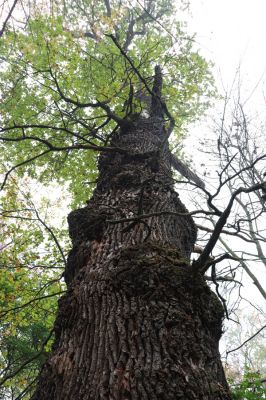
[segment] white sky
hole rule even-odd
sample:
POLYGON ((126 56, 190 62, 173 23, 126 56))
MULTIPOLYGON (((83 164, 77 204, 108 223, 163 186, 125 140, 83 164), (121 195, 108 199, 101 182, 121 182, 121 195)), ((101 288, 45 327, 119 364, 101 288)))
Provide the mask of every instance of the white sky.
POLYGON ((218 81, 222 79, 225 86, 230 86, 237 68, 241 65, 241 73, 244 83, 244 88, 251 91, 260 79, 265 72, 266 64, 266 0, 191 0, 191 19, 188 24, 191 30, 197 32, 197 41, 203 55, 215 62, 215 74, 218 81))
POLYGON ((239 64, 241 64, 241 68, 247 77, 248 83, 255 84, 265 71, 266 65, 266 25, 265 21, 266 15, 266 0, 191 0, 191 10, 192 16, 189 22, 189 27, 197 33, 197 40, 205 56, 213 60, 216 65, 216 73, 220 68, 224 82, 230 82, 239 64))

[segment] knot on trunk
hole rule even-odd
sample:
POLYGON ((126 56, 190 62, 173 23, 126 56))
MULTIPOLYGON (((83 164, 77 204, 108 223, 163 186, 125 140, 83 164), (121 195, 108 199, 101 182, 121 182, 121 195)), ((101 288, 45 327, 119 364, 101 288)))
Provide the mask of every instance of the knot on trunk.
POLYGON ((107 216, 106 214, 100 211, 96 211, 90 207, 85 207, 80 209, 73 211, 68 215, 69 233, 71 239, 74 245, 76 245, 81 242, 91 240, 89 241, 95 240, 100 241, 104 231, 105 223, 107 216))

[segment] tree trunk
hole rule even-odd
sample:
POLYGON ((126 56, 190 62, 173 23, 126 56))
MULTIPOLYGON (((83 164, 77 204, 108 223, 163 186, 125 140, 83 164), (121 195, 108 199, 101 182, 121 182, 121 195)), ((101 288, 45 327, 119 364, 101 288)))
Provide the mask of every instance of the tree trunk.
POLYGON ((69 227, 73 245, 65 275, 69 291, 59 300, 59 310, 55 325, 55 341, 51 356, 43 367, 33 400, 123 400, 182 399, 222 400, 231 399, 220 359, 218 344, 222 330, 223 307, 200 275, 193 272, 189 259, 196 237, 196 229, 193 221, 174 190, 168 148, 165 142, 165 129, 161 118, 154 116, 146 119, 141 116, 114 136, 111 144, 127 151, 103 154, 99 161, 99 180, 93 195, 86 208, 69 213, 69 227))

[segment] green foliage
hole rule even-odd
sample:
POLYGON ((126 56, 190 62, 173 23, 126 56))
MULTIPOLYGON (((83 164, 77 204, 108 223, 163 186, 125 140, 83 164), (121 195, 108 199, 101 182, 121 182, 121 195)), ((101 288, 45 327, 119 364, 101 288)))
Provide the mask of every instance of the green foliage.
POLYGON ((233 391, 232 395, 234 400, 261 400, 266 398, 266 389, 265 384, 263 384, 261 380, 262 378, 260 373, 256 372, 252 372, 251 370, 247 369, 243 377, 243 379, 238 385, 233 385, 233 391))
POLYGON ((51 221, 52 216, 42 218, 46 203, 43 198, 41 210, 36 210, 30 190, 29 183, 11 178, 8 183, 5 194, 1 196, 0 235, 1 250, 0 257, 0 311, 1 326, 0 333, 0 398, 16 397, 25 391, 24 399, 31 391, 37 374, 50 349, 52 341, 52 329, 56 312, 58 298, 64 289, 64 283, 60 280, 64 268, 62 257, 51 233, 55 235, 59 241, 65 244, 66 252, 69 244, 65 239, 66 231, 52 228, 51 221))
MULTIPOLYGON (((130 21, 136 19, 134 31, 144 32, 131 38, 127 53, 135 67, 151 88, 155 64, 161 64, 164 74, 164 97, 172 114, 176 120, 175 141, 180 140, 188 123, 198 117, 207 108, 214 93, 212 77, 207 63, 193 48, 193 39, 182 31, 179 23, 169 18, 174 13, 174 4, 170 1, 159 1, 151 7, 150 13, 160 16, 159 23, 146 14, 145 24, 138 16, 143 14, 143 7, 136 4, 133 8, 125 1, 112 1, 112 15, 107 16, 103 1, 86 0, 78 5, 74 2, 58 4, 52 16, 44 9, 37 9, 23 31, 17 30, 8 31, 0 42, 1 59, 4 60, 0 75, 0 90, 2 94, 0 106, 1 124, 6 130, 2 136, 2 161, 9 170, 11 160, 14 166, 28 161, 16 171, 21 175, 26 174, 47 183, 52 179, 69 183, 69 189, 73 197, 73 208, 87 200, 88 191, 84 189, 84 181, 94 181, 97 175, 96 156, 92 150, 72 148, 78 145, 106 145, 115 125, 114 121, 110 121, 94 134, 89 133, 106 122, 106 114, 102 108, 83 106, 88 103, 107 102, 112 111, 121 118, 125 118, 125 103, 128 98, 131 84, 137 92, 141 87, 141 83, 135 71, 108 34, 115 34, 121 46, 127 41, 130 21), (88 28, 95 39, 85 37, 84 32, 88 28), (82 30, 84 23, 84 13, 80 10, 86 10, 87 27, 82 30), (58 150, 52 152, 49 147, 48 142, 58 150), (77 106, 66 99, 83 104, 77 106)), ((138 100, 134 99, 134 112, 139 112, 144 105, 138 100)))

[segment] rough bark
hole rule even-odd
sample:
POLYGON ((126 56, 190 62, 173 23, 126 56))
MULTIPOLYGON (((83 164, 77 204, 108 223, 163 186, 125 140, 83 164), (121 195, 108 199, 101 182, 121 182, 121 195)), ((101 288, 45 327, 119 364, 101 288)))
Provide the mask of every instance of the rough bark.
POLYGON ((220 359, 218 344, 222 330, 223 307, 200 275, 193 272, 189 259, 196 237, 195 225, 173 187, 168 146, 164 143, 165 132, 162 119, 153 116, 147 119, 140 117, 129 128, 122 130, 114 136, 112 145, 126 149, 127 153, 105 154, 100 157, 99 164, 100 175, 96 189, 87 207, 70 213, 68 220, 73 245, 65 275, 68 291, 59 302, 59 310, 55 325, 55 341, 52 353, 42 370, 36 392, 32 399, 44 400, 134 400, 181 399, 224 400, 231 399, 220 359), (133 220, 133 216, 155 214, 150 217, 133 220), (124 218, 132 218, 128 223, 124 218))

